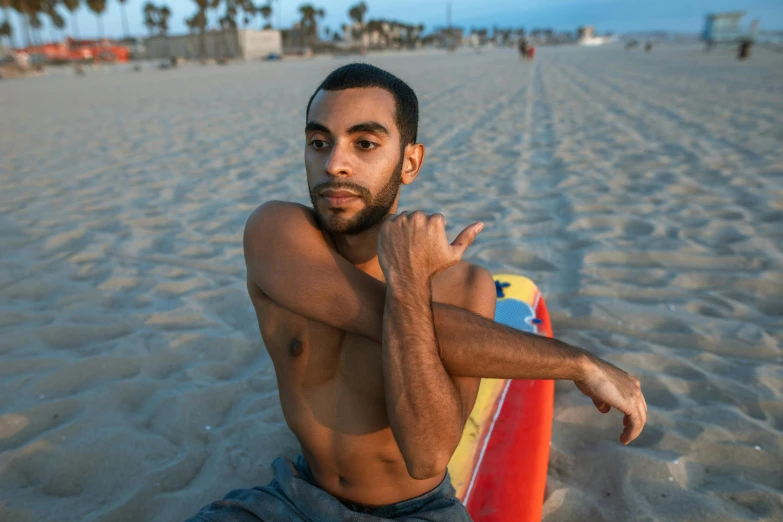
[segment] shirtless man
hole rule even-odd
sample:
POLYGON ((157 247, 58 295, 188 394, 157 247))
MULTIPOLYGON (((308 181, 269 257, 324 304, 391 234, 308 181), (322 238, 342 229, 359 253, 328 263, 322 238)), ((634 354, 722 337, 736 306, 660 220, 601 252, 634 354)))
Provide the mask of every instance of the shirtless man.
POLYGON ((308 103, 305 132, 305 163, 312 208, 285 202, 267 202, 248 218, 244 238, 248 290, 257 314, 260 331, 275 368, 282 407, 288 425, 301 443, 302 455, 293 462, 282 456, 273 462, 274 479, 268 486, 231 491, 224 499, 203 508, 190 522, 245 522, 422 520, 452 522, 471 520, 454 492, 446 469, 473 406, 481 377, 572 380, 605 414, 612 406, 625 413, 621 442, 627 444, 639 435, 646 420, 646 405, 637 379, 584 351, 561 342, 517 331, 493 322, 496 294, 492 276, 484 269, 460 259, 483 226, 480 222, 464 229, 450 245, 446 238, 444 216, 417 212, 396 214, 400 188, 415 181, 424 160, 424 146, 416 142, 419 103, 412 89, 391 74, 368 64, 349 64, 329 74, 308 103))

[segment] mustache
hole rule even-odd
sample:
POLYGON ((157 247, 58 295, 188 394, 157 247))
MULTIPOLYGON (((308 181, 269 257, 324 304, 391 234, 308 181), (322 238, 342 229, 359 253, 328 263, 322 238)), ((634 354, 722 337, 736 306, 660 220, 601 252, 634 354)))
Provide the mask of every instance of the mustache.
POLYGON ((338 182, 328 182, 322 183, 313 187, 312 192, 317 194, 329 189, 336 190, 347 190, 358 194, 363 200, 367 200, 370 196, 369 190, 362 186, 348 181, 342 181, 338 182))

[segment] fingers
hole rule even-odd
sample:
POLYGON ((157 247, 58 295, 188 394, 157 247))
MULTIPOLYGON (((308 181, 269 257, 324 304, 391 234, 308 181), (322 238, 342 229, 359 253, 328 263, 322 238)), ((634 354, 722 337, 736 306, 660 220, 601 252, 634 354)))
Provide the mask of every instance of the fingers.
MULTIPOLYGON (((387 218, 389 223, 399 222, 403 225, 411 225, 415 228, 425 227, 429 227, 431 232, 437 230, 438 234, 442 234, 442 239, 446 241, 445 234, 446 219, 441 213, 436 213, 429 215, 420 210, 410 212, 408 211, 403 211, 395 215, 391 215, 387 218)), ((477 222, 466 228, 460 233, 450 245, 453 259, 459 261, 466 250, 473 242, 485 225, 481 222, 477 222)))
POLYGON ((621 442, 626 445, 638 437, 647 421, 647 405, 641 390, 639 380, 631 376, 634 387, 634 391, 623 420, 624 428, 620 438, 621 442))
POLYGON ((607 413, 610 411, 611 407, 607 404, 604 402, 594 399, 592 399, 594 404, 598 410, 602 413, 607 413))
POLYGON ((478 234, 483 229, 484 223, 478 222, 464 229, 455 239, 451 244, 452 247, 456 255, 460 257, 473 242, 478 234))
POLYGON ((442 214, 438 213, 433 213, 429 218, 429 223, 436 225, 445 229, 446 221, 445 217, 442 214))
POLYGON ((638 415, 626 415, 624 418, 623 423, 625 427, 621 435, 620 440, 622 444, 626 445, 636 439, 641 432, 644 424, 640 419, 638 415))

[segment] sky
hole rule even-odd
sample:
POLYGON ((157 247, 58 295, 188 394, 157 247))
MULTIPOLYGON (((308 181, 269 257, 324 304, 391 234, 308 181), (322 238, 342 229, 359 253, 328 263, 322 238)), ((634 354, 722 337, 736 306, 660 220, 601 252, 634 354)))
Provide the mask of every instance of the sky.
MULTIPOLYGON (((480 26, 490 28, 495 24, 505 27, 543 28, 550 27, 559 31, 573 31, 580 25, 594 25, 599 33, 610 31, 619 34, 638 31, 661 30, 695 34, 702 30, 705 13, 732 10, 745 10, 747 14, 744 21, 746 25, 758 17, 761 30, 783 30, 783 0, 493 0, 452 0, 452 24, 467 28, 480 26)), ((411 23, 423 23, 426 29, 446 25, 446 0, 365 0, 369 8, 367 18, 386 18, 411 23)), ((347 10, 358 0, 312 0, 311 4, 325 9, 326 16, 322 24, 335 29, 348 22, 347 10)), ((173 13, 170 22, 170 34, 186 33, 184 20, 195 12, 195 2, 191 0, 154 0, 156 4, 169 6, 173 13)), ((298 19, 298 6, 304 4, 307 0, 273 0, 273 25, 278 28, 280 21, 286 28, 298 19)), ((123 35, 119 0, 108 0, 107 11, 104 16, 104 26, 107 37, 119 37, 123 35)), ((142 9, 147 0, 127 0, 126 7, 131 35, 146 35, 147 31, 143 24, 142 9)), ((94 37, 99 33, 96 18, 84 5, 78 13, 76 22, 80 38, 94 37)), ((71 16, 61 8, 68 24, 65 33, 70 34, 71 16)), ((12 22, 19 36, 23 30, 12 14, 12 22)), ((261 17, 255 21, 256 27, 261 27, 261 17)), ((44 38, 51 39, 50 32, 45 31, 44 38)), ((255 0, 260 4, 266 0, 255 0)))

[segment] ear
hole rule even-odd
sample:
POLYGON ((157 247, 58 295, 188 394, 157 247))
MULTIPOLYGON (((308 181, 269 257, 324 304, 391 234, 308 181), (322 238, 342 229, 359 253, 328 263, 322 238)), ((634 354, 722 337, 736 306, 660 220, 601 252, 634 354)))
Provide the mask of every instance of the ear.
POLYGON ((406 185, 412 183, 418 175, 423 163, 425 154, 425 149, 424 144, 416 143, 407 145, 406 146, 403 152, 402 183, 406 185))

